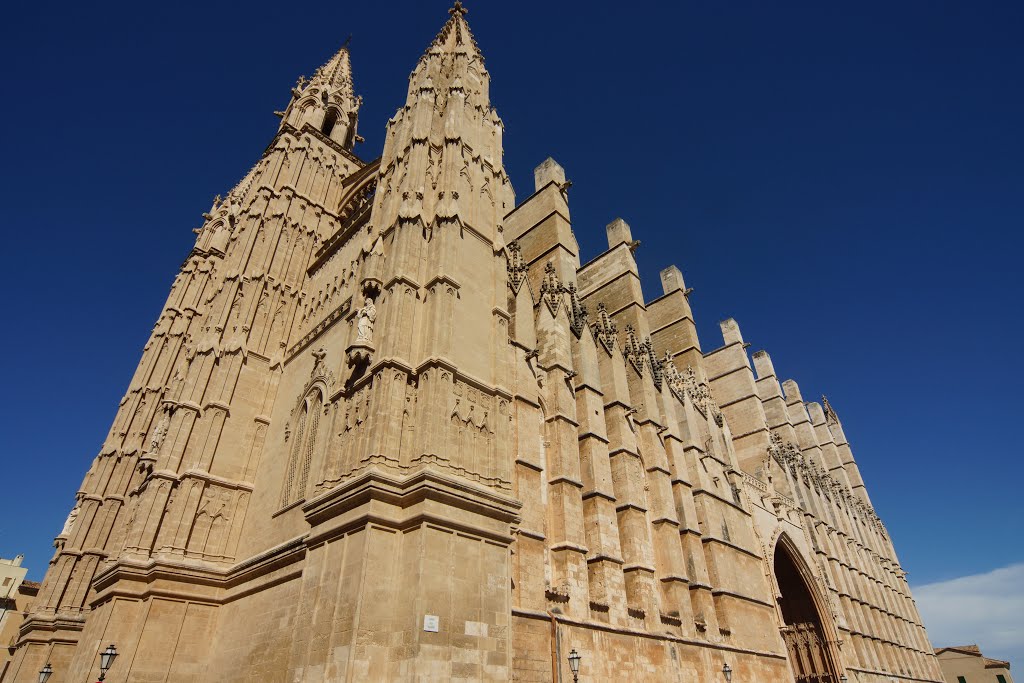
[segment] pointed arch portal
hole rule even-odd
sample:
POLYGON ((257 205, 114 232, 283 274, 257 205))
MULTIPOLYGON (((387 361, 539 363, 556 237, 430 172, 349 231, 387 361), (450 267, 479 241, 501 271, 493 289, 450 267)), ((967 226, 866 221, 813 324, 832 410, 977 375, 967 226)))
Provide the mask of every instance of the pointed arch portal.
POLYGON ((837 669, 821 616, 821 606, 813 587, 813 579, 797 552, 783 535, 779 540, 774 553, 774 573, 781 594, 780 605, 783 621, 781 630, 796 683, 838 683, 837 669))

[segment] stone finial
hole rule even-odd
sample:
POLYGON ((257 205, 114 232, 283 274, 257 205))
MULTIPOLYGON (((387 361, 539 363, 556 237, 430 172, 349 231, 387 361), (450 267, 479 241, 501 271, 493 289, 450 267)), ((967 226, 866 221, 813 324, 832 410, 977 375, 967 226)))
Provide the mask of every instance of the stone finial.
POLYGON ((630 245, 633 243, 630 226, 621 218, 617 218, 610 223, 606 227, 609 248, 613 248, 623 243, 630 245))
POLYGON ((823 393, 822 398, 822 404, 826 420, 831 425, 839 422, 838 416, 825 395, 823 393))
POLYGON ((512 289, 514 294, 518 295, 519 290, 522 284, 526 279, 528 270, 528 266, 523 258, 521 246, 517 241, 513 241, 506 246, 507 256, 507 268, 509 285, 512 289))
POLYGON ((577 338, 581 337, 582 332, 589 324, 589 316, 587 308, 582 304, 578 294, 575 283, 571 283, 564 288, 569 297, 570 329, 577 338))
POLYGON ((545 274, 540 287, 542 297, 549 307, 552 316, 556 316, 559 307, 562 302, 563 294, 567 291, 558 276, 553 263, 549 261, 545 266, 545 274))
POLYGON ((617 345, 617 327, 608 313, 605 304, 602 302, 597 304, 597 319, 593 324, 594 333, 609 354, 617 345))
POLYGON ((782 386, 787 402, 802 401, 802 397, 797 381, 790 379, 783 381, 782 386))
POLYGON ((534 169, 535 191, 538 191, 550 183, 553 182, 562 187, 566 182, 565 170, 553 158, 549 157, 534 169))
POLYGON ((668 294, 674 291, 681 290, 685 292, 687 291, 682 273, 677 266, 672 265, 659 272, 664 294, 668 294))
POLYGON ((743 340, 738 323, 733 318, 729 318, 720 322, 720 326, 725 344, 727 346, 736 343, 743 343, 743 340))
POLYGON ((470 56, 476 58, 481 58, 476 42, 471 33, 465 16, 469 11, 457 0, 449 11, 449 18, 435 38, 428 49, 427 54, 433 51, 450 52, 467 49, 471 51, 470 56))
POLYGON ((769 355, 765 350, 755 352, 752 356, 753 362, 756 374, 758 379, 763 379, 767 377, 775 376, 775 370, 771 359, 769 355))

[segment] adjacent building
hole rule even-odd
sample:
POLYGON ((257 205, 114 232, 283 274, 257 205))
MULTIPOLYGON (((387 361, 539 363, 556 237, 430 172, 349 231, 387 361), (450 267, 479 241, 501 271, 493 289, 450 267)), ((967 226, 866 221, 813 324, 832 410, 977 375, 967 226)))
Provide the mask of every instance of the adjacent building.
POLYGON ((25 580, 28 569, 22 566, 23 556, 19 555, 12 560, 0 559, 0 649, 0 681, 4 681, 17 643, 19 628, 23 619, 31 608, 32 601, 38 593, 39 583, 25 580))
POLYGON ((977 644, 960 646, 936 648, 935 653, 940 665, 946 683, 1013 683, 1009 662, 985 657, 977 644))
POLYGON ((213 204, 173 285, 103 446, 86 473, 32 612, 22 626, 9 680, 28 683, 51 661, 54 683, 85 680, 97 673, 98 651, 113 642, 120 654, 106 681, 569 681, 569 652, 581 654, 580 681, 719 681, 727 666, 735 683, 939 682, 943 679, 889 536, 874 509, 838 415, 826 400, 808 402, 794 381, 782 379, 765 351, 750 354, 736 321, 721 322, 722 346, 702 350, 681 270, 666 266, 660 293, 644 293, 634 255, 639 243, 621 218, 607 225, 607 250, 584 259, 573 231, 566 173, 550 158, 538 167, 527 198, 517 201, 503 165, 503 124, 489 100, 490 77, 459 2, 410 75, 405 104, 389 119, 381 156, 368 161, 355 154, 359 106, 347 47, 292 90, 276 136, 239 184, 213 204))

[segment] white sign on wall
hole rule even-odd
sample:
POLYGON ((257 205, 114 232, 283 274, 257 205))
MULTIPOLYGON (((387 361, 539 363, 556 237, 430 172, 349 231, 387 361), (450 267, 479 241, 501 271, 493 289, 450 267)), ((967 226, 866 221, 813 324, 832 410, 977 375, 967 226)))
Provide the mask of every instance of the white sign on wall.
POLYGON ((424 615, 423 630, 427 632, 439 632, 439 617, 435 615, 428 615, 424 615))

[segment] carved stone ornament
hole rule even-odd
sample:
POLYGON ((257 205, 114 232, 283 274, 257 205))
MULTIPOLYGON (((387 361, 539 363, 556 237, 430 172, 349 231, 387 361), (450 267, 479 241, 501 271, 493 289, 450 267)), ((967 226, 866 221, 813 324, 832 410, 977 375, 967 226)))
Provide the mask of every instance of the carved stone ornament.
POLYGON ((528 267, 524 261, 521 247, 517 241, 513 241, 507 245, 507 261, 508 279, 509 285, 515 295, 518 295, 520 289, 526 278, 528 267))
POLYGON ((827 424, 832 425, 838 424, 838 417, 824 393, 822 396, 822 404, 827 424))
POLYGON ((161 412, 161 416, 159 421, 154 429, 150 442, 150 451, 154 453, 158 452, 168 431, 172 406, 165 403, 161 412))
POLYGON ((72 531, 80 511, 81 502, 77 502, 70 512, 59 535, 67 537, 72 531))
POLYGON ((684 387, 688 396, 697 408, 707 416, 713 419, 718 427, 724 427, 724 418, 717 404, 712 397, 709 386, 698 378, 696 372, 692 366, 688 366, 682 373, 684 387))
POLYGON ((373 330, 377 314, 376 308, 371 298, 365 298, 364 306, 357 310, 355 321, 357 335, 355 340, 348 348, 346 352, 350 365, 359 365, 368 363, 372 356, 374 349, 372 342, 373 330))
POLYGON ((565 289, 569 296, 570 329, 577 338, 581 337, 582 332, 588 325, 588 312, 585 306, 583 306, 578 295, 576 284, 570 283, 565 289))
POLYGON ((647 336, 641 345, 641 350, 643 354, 645 363, 650 367, 653 381, 658 391, 661 391, 663 378, 662 367, 655 354, 651 338, 647 336))
POLYGON ((368 344, 372 342, 373 329, 377 314, 376 308, 371 298, 364 299, 364 305, 357 313, 357 343, 364 342, 368 344))
POLYGON ((403 223, 414 222, 421 219, 424 195, 422 188, 415 192, 405 191, 402 195, 402 200, 398 212, 399 221, 403 223))
POLYGON ((643 351, 634 329, 631 325, 626 325, 626 342, 623 348, 623 357, 630 362, 639 374, 643 375, 643 351))
POLYGON ((559 279, 554 266, 550 261, 545 266, 545 275, 541 284, 541 295, 548 307, 552 315, 555 316, 562 301, 562 295, 566 290, 559 279))
POLYGON ((312 353, 314 360, 314 366, 310 376, 314 378, 327 375, 327 372, 325 362, 326 352, 322 347, 312 353))
POLYGON ((683 374, 678 369, 674 362, 670 353, 666 352, 665 356, 660 363, 662 376, 671 391, 680 402, 684 402, 686 392, 683 374))
POLYGON ((593 332, 598 340, 609 354, 617 347, 617 327, 608 313, 604 303, 597 304, 597 319, 592 325, 593 332))

